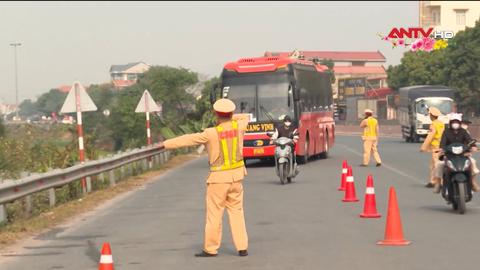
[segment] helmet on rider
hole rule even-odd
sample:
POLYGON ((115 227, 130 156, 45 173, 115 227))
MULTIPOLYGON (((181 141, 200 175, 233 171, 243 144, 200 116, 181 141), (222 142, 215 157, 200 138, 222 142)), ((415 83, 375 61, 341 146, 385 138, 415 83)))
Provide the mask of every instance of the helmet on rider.
POLYGON ((290 116, 286 115, 285 115, 283 119, 284 125, 286 127, 290 127, 292 123, 292 120, 290 116))
POLYGON ((456 130, 460 128, 461 126, 462 118, 462 114, 455 113, 451 113, 450 115, 449 113, 449 124, 451 128, 456 130))

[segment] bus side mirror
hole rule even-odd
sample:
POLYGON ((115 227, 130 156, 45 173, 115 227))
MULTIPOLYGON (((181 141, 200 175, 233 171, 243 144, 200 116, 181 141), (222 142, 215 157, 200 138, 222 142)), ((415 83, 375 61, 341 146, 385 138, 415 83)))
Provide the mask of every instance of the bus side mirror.
POLYGON ((216 100, 217 94, 218 83, 215 83, 212 88, 212 90, 210 94, 210 103, 213 104, 214 104, 216 100))

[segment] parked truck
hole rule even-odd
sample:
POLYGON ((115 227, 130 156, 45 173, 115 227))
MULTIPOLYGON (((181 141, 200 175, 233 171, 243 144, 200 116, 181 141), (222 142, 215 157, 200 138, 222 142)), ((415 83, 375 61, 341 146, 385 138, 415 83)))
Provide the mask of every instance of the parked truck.
POLYGON ((445 86, 437 85, 417 85, 415 86, 404 87, 399 89, 399 102, 397 114, 402 131, 402 136, 406 142, 419 142, 421 138, 425 138, 427 136, 431 122, 428 111, 428 107, 435 107, 439 109, 442 114, 438 119, 448 125, 448 119, 447 114, 451 113, 455 111, 454 98, 454 90, 451 89, 445 86))

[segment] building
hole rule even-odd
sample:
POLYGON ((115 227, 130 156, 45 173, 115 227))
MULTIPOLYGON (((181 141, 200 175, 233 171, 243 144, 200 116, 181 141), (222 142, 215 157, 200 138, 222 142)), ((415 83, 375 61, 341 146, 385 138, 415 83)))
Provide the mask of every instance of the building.
POLYGON ((112 65, 110 69, 110 74, 112 83, 115 88, 119 89, 130 86, 136 83, 138 78, 138 75, 143 73, 149 70, 151 66, 143 62, 134 62, 136 63, 131 63, 124 65, 112 65))
POLYGON ((69 93, 69 90, 70 92, 72 86, 70 85, 62 85, 55 88, 56 89, 60 92, 65 93, 69 93))
POLYGON ((467 27, 473 27, 475 23, 480 17, 480 1, 419 1, 419 15, 420 27, 425 28, 433 27, 435 31, 452 31, 456 34, 458 31, 462 31, 467 27))
POLYGON ((17 108, 18 107, 14 104, 10 104, 0 103, 0 115, 5 115, 5 116, 10 114, 16 112, 17 108))

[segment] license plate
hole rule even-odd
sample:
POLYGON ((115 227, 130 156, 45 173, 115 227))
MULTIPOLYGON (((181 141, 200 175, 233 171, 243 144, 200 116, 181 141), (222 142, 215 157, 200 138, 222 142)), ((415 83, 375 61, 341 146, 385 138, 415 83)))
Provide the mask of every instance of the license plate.
POLYGON ((263 155, 264 153, 264 149, 262 148, 258 149, 254 149, 254 155, 263 155))

